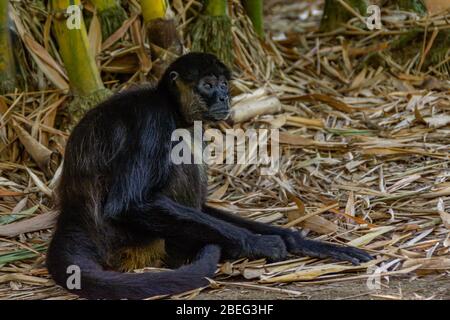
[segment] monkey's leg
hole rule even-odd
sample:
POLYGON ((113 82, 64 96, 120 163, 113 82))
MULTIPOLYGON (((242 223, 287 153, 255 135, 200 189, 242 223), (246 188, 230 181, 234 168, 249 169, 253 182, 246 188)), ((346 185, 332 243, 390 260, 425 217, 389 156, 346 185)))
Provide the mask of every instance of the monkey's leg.
POLYGON ((356 248, 340 246, 313 240, 309 240, 302 237, 300 233, 292 230, 274 226, 245 219, 227 212, 207 206, 204 206, 202 211, 217 219, 219 219, 248 230, 258 234, 268 235, 267 234, 280 236, 285 242, 287 248, 290 253, 298 255, 306 255, 314 257, 325 258, 329 257, 336 260, 343 260, 351 262, 353 264, 358 264, 362 262, 366 262, 372 259, 370 255, 364 251, 356 248))
POLYGON ((273 261, 284 259, 287 254, 285 243, 281 237, 274 235, 262 235, 256 234, 227 222, 210 216, 200 211, 193 208, 184 206, 163 195, 158 195, 153 201, 132 209, 123 214, 116 217, 118 221, 143 231, 148 232, 171 241, 185 242, 200 245, 213 244, 217 244, 221 246, 226 257, 231 258, 245 257, 254 258, 267 258, 273 261))
POLYGON ((191 262, 195 258, 196 254, 203 246, 197 241, 189 241, 185 240, 181 241, 178 239, 169 239, 165 238, 165 245, 166 255, 164 259, 164 263, 170 268, 175 269, 180 267, 191 262))

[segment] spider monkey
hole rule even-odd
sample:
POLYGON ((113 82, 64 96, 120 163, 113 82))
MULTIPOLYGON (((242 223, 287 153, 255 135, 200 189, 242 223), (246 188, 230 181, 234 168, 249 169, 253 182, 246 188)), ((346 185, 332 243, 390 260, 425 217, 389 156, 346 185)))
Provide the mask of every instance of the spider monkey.
POLYGON ((371 256, 362 250, 305 239, 296 231, 251 221, 206 205, 207 179, 204 165, 173 164, 170 159, 171 135, 176 128, 190 128, 195 120, 226 120, 230 110, 229 80, 231 71, 212 54, 190 53, 179 58, 170 65, 155 88, 139 88, 115 95, 88 112, 75 128, 68 139, 61 179, 57 191, 60 214, 47 256, 48 269, 55 282, 80 296, 92 299, 140 299, 157 295, 175 294, 207 285, 207 277, 213 277, 220 258, 225 259, 244 257, 263 258, 273 261, 285 259, 288 253, 349 261, 354 264, 370 260, 371 256), (80 267, 80 288, 68 287, 67 280, 71 275, 67 268, 72 265, 80 267), (131 273, 126 272, 148 266, 158 266, 162 263, 175 270, 161 272, 131 273))

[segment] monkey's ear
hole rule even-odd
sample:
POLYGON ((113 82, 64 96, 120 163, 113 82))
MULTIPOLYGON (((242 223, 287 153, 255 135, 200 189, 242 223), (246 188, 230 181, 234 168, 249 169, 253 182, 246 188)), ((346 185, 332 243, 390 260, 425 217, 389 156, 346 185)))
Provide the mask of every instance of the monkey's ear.
POLYGON ((178 72, 174 71, 171 71, 169 75, 171 80, 174 81, 179 77, 179 76, 178 72))

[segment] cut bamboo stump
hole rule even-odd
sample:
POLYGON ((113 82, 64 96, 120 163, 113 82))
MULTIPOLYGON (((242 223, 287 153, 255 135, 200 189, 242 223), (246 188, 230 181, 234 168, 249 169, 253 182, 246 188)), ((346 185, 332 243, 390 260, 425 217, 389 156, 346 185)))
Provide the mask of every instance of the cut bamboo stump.
POLYGON ((271 114, 277 113, 282 111, 282 105, 278 97, 269 95, 265 89, 261 88, 249 94, 243 94, 238 96, 233 99, 232 103, 233 105, 230 118, 235 123, 244 122, 253 118, 260 115, 271 114))

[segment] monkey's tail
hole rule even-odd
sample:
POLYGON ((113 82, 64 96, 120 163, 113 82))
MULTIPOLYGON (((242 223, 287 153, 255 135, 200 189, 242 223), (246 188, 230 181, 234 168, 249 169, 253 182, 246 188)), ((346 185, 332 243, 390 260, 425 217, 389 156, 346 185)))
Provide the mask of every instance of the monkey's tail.
POLYGON ((90 299, 144 299, 152 296, 176 294, 208 285, 208 280, 204 277, 213 277, 220 257, 220 247, 213 245, 207 245, 201 250, 192 264, 186 265, 176 270, 152 273, 126 273, 104 270, 98 262, 92 246, 82 246, 87 243, 79 238, 77 245, 70 249, 66 241, 63 245, 61 242, 69 239, 58 239, 55 234, 47 255, 47 266, 55 282, 69 291, 82 297, 90 299))

